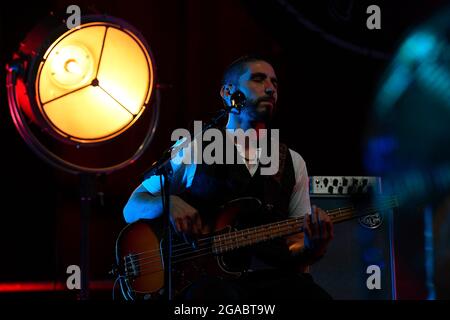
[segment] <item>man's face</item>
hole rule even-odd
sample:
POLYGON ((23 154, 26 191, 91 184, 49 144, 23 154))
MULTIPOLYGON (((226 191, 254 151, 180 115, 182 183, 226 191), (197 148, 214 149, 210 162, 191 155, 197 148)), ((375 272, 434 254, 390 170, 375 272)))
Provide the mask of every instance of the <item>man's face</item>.
POLYGON ((244 118, 251 121, 266 121, 270 119, 276 106, 277 98, 277 88, 278 84, 275 72, 272 66, 268 63, 264 61, 247 62, 244 73, 239 77, 236 89, 241 91, 247 97, 247 107, 242 110, 241 115, 244 118))

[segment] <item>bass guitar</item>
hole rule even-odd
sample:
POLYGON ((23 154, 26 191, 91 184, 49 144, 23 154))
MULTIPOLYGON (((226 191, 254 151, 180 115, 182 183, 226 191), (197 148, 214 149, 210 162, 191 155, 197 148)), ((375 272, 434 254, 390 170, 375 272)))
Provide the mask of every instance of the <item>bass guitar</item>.
MULTIPOLYGON (((195 241, 195 246, 178 237, 174 237, 172 244, 172 283, 175 296, 196 281, 203 277, 212 275, 226 279, 239 277, 245 271, 245 267, 248 263, 248 250, 259 244, 302 232, 304 216, 263 224, 255 227, 240 229, 236 229, 237 222, 242 215, 261 206, 261 202, 255 198, 241 198, 232 201, 223 206, 210 233, 203 235, 195 241)), ((118 266, 120 285, 125 300, 146 300, 160 297, 164 288, 164 251, 162 223, 155 220, 150 221, 140 220, 126 226, 120 233, 116 242, 116 262, 118 266)), ((358 217, 360 221, 379 220, 381 212, 398 206, 396 198, 390 198, 377 202, 377 206, 370 206, 362 208, 348 207, 338 208, 326 211, 334 224, 358 217)))

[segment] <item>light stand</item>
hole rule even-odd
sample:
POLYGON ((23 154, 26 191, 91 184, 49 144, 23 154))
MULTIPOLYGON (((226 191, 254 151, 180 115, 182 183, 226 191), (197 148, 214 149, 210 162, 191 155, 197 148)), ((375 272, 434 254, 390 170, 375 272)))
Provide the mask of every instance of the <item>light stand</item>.
POLYGON ((78 175, 80 180, 80 221, 81 225, 80 248, 81 286, 80 299, 84 300, 89 298, 89 222, 95 191, 95 182, 98 174, 108 174, 132 164, 145 152, 153 138, 159 117, 160 96, 158 87, 155 82, 155 69, 150 50, 139 32, 123 20, 106 16, 84 16, 79 29, 67 30, 65 25, 53 18, 33 29, 21 45, 19 52, 15 53, 13 61, 7 67, 7 77, 6 82, 9 110, 14 124, 19 134, 28 146, 41 160, 62 171, 78 175), (77 164, 58 155, 41 142, 30 127, 29 120, 38 125, 42 131, 49 133, 57 141, 79 148, 83 145, 93 146, 114 139, 134 124, 146 108, 151 116, 145 136, 140 144, 130 157, 113 165, 96 167, 77 164), (118 55, 117 44, 122 42, 124 50, 135 48, 133 52, 148 69, 136 68, 137 60, 132 57, 128 60, 117 59, 122 63, 130 66, 132 70, 127 69, 129 78, 131 72, 137 72, 142 80, 139 92, 129 83, 123 81, 123 73, 119 77, 114 71, 117 65, 114 55, 118 55), (78 88, 71 88, 69 93, 62 91, 59 97, 47 98, 47 103, 43 97, 56 90, 65 90, 78 80, 78 72, 86 65, 97 63, 94 81, 78 88), (78 93, 84 93, 85 101, 80 97, 60 104, 71 114, 51 113, 51 102, 78 93), (111 97, 118 92, 126 99, 121 106, 131 108, 125 111, 114 107, 112 103, 104 101, 107 94, 111 97), (80 52, 86 53, 89 61, 80 60, 79 69, 68 68, 68 61, 73 64, 72 54, 78 58, 80 52), (86 30, 98 30, 94 32, 103 43, 96 43, 86 30), (86 121, 97 115, 90 130, 86 130, 86 121), (117 46, 111 45, 109 51, 105 51, 105 44, 109 41, 117 46), (65 64, 58 66, 60 56, 67 60, 65 64), (125 114, 132 114, 129 121, 119 115, 125 114), (83 109, 96 98, 98 103, 89 105, 89 109, 83 109), (52 66, 52 54, 56 51, 57 56, 52 66), (76 117, 81 113, 87 117, 81 120, 76 117), (96 53, 92 49, 99 46, 101 50, 96 53), (103 132, 94 131, 102 126, 103 132), (69 127, 70 123, 81 124, 69 127), (101 90, 102 96, 96 95, 101 90), (103 36, 98 36, 102 32, 103 36))

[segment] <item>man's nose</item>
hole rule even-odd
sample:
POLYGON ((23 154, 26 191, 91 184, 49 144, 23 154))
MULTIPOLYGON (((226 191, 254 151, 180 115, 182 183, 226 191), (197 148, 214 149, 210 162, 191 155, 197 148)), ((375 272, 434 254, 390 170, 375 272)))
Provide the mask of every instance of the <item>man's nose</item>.
POLYGON ((270 86, 265 88, 265 93, 270 96, 274 96, 275 92, 275 89, 272 87, 270 86))

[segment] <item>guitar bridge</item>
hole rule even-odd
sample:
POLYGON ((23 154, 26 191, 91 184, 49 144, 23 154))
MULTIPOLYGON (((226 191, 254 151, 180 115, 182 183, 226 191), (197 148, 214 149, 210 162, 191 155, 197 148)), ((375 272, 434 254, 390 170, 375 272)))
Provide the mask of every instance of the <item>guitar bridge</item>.
POLYGON ((128 254, 127 256, 124 256, 124 264, 125 268, 124 269, 126 277, 138 277, 140 273, 140 268, 138 258, 137 260, 136 255, 132 254, 128 254))

